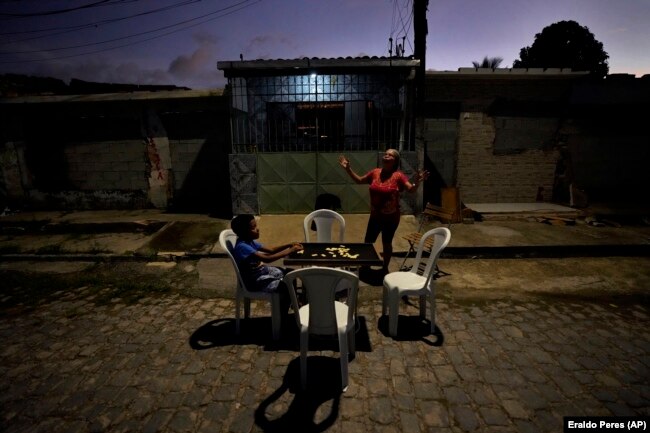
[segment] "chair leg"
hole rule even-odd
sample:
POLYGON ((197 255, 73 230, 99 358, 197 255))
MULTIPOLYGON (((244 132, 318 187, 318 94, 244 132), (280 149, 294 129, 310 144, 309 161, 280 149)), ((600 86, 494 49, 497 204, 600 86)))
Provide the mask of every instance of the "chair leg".
POLYGON ((422 319, 426 319, 427 295, 420 295, 419 298, 419 311, 420 316, 422 319))
POLYGON ((414 250, 414 244, 409 241, 410 247, 409 245, 409 249, 405 255, 404 259, 402 263, 399 268, 400 271, 402 271, 406 270, 404 266, 408 258, 412 252, 416 252, 414 250))
POLYGON ((431 334, 435 333, 436 322, 435 313, 436 306, 435 302, 435 289, 433 286, 429 295, 430 312, 431 334))
POLYGON ((251 302, 250 298, 244 298, 244 318, 247 319, 250 317, 250 306, 251 302))
POLYGON ((393 290, 388 293, 389 307, 389 335, 393 337, 397 335, 398 320, 399 312, 399 294, 397 290, 393 290))
POLYGON ((301 329, 300 340, 300 357, 301 385, 303 390, 306 389, 307 381, 307 356, 309 340, 308 329, 304 327, 301 329))
POLYGON ((387 314, 389 307, 389 301, 388 299, 389 295, 389 291, 384 285, 383 289, 382 300, 382 316, 384 316, 387 314))
POLYGON ((273 340, 279 340, 281 332, 281 319, 282 315, 280 307, 280 302, 279 295, 274 294, 271 299, 271 308, 272 330, 272 336, 273 340))
POLYGON ((356 350, 356 336, 355 338, 356 330, 356 326, 349 331, 347 332, 348 338, 348 343, 349 351, 350 355, 355 356, 356 350))
POLYGON ((236 323, 236 329, 235 331, 238 336, 240 333, 240 315, 241 301, 241 297, 238 295, 236 295, 235 311, 236 323))
POLYGON ((342 388, 343 392, 347 391, 348 385, 348 340, 347 332, 339 330, 338 336, 339 342, 340 361, 341 367, 341 372, 342 388))

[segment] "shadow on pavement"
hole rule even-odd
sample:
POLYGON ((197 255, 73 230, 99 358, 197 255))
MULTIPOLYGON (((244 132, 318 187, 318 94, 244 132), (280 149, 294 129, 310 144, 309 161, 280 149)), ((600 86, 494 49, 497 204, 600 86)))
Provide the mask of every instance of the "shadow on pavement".
MULTIPOLYGON (((213 320, 206 323, 193 332, 189 339, 189 346, 195 350, 204 350, 219 347, 234 345, 255 345, 260 346, 269 351, 284 350, 299 352, 299 333, 293 315, 289 315, 283 318, 281 335, 279 340, 273 341, 271 337, 271 317, 260 317, 241 319, 240 324, 240 334, 236 335, 236 319, 230 318, 213 320)), ((356 351, 367 352, 372 351, 365 317, 358 317, 355 340, 356 351)), ((315 351, 330 350, 338 352, 338 341, 337 337, 321 336, 310 336, 310 350, 315 351)))
POLYGON ((271 317, 257 317, 240 320, 240 332, 238 336, 236 333, 236 320, 233 318, 212 320, 203 325, 194 332, 190 337, 189 343, 192 348, 196 350, 202 350, 225 346, 236 345, 252 345, 263 346, 267 349, 276 350, 298 350, 297 341, 297 337, 293 339, 287 329, 287 323, 282 323, 283 327, 279 341, 273 341, 271 337, 271 317))
POLYGON ((227 227, 226 223, 220 220, 213 221, 190 222, 180 221, 174 221, 167 224, 143 247, 138 252, 147 252, 151 250, 162 251, 204 252, 208 252, 218 240, 219 233, 227 227))
MULTIPOLYGON (((290 431, 307 432, 323 432, 333 425, 338 418, 342 389, 340 363, 338 357, 308 356, 307 361, 307 389, 302 390, 300 382, 300 360, 298 356, 289 363, 281 386, 269 396, 262 401, 255 411, 255 422, 264 432, 286 432, 290 431), (294 398, 289 404, 285 412, 279 413, 272 408, 276 402, 287 401, 282 396, 286 393, 294 394, 294 398), (327 410, 318 409, 330 402, 332 406, 327 410)), ((280 408, 285 404, 280 402, 280 408)))
POLYGON ((385 275, 382 269, 375 269, 367 267, 363 267, 359 269, 359 279, 363 282, 372 286, 379 286, 379 287, 383 286, 383 279, 385 275))
POLYGON ((419 315, 413 316, 398 315, 398 331, 396 337, 390 337, 388 329, 388 316, 382 316, 378 321, 377 328, 387 338, 392 338, 397 341, 421 341, 431 346, 442 346, 444 342, 444 335, 441 330, 437 325, 433 334, 430 331, 430 322, 426 319, 422 319, 419 315))

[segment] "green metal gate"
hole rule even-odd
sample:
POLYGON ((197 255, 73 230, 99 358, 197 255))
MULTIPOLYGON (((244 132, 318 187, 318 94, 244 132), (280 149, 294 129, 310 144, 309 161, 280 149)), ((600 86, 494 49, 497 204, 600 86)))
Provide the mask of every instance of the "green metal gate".
MULTIPOLYGON (((314 209, 316 197, 324 193, 334 194, 341 199, 342 213, 369 213, 369 202, 368 185, 356 185, 340 166, 338 162, 339 153, 315 152, 304 153, 258 153, 257 160, 258 197, 260 213, 273 214, 309 213, 314 209)), ((379 154, 375 151, 368 152, 351 152, 346 154, 354 170, 359 174, 363 174, 377 166, 379 154)))

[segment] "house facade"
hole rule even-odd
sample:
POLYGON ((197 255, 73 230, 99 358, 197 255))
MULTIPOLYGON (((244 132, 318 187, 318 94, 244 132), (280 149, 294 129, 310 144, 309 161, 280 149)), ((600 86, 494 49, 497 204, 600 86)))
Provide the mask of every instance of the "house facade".
MULTIPOLYGON (((369 212, 369 199, 366 187, 353 184, 338 163, 338 156, 343 153, 351 160, 354 168, 361 173, 376 167, 381 153, 390 147, 401 150, 404 171, 410 173, 423 162, 417 156, 415 135, 413 81, 419 61, 405 58, 373 58, 317 59, 305 58, 293 60, 224 61, 217 64, 228 79, 228 92, 230 96, 231 152, 230 156, 231 194, 233 201, 233 213, 304 213, 314 210, 317 198, 324 194, 336 196, 340 200, 342 213, 369 212)), ((410 212, 418 196, 404 198, 402 206, 410 212)))
POLYGON ((571 190, 578 190, 593 202, 649 202, 634 193, 634 185, 648 183, 650 176, 645 168, 650 162, 650 131, 645 126, 644 116, 650 96, 650 76, 612 75, 602 80, 591 79, 587 73, 560 69, 489 69, 463 68, 452 72, 426 72, 426 101, 419 131, 425 151, 425 164, 434 174, 425 191, 426 199, 437 202, 439 186, 456 186, 464 203, 522 203, 540 201, 577 205, 571 196, 571 190))
POLYGON ((584 74, 563 70, 471 69, 425 73, 424 103, 414 109, 413 71, 419 64, 413 59, 307 59, 287 61, 219 62, 230 83, 226 90, 202 91, 180 90, 73 95, 39 95, 0 98, 0 197, 3 209, 38 210, 161 208, 172 211, 209 213, 227 218, 237 213, 284 213, 312 211, 320 194, 332 194, 340 199, 342 213, 369 211, 367 186, 353 184, 337 163, 338 154, 347 154, 358 173, 378 166, 381 153, 391 146, 402 151, 402 169, 409 175, 421 166, 433 173, 418 195, 402 194, 404 213, 418 212, 426 200, 440 205, 441 187, 456 187, 463 203, 525 202, 540 201, 571 204, 571 187, 582 191, 591 202, 627 202, 648 204, 647 194, 638 194, 638 186, 650 183, 650 133, 645 120, 650 93, 650 76, 611 75, 595 82, 584 74))
POLYGON ((23 96, 0 99, 0 196, 3 206, 12 210, 125 209, 154 208, 228 216, 231 212, 229 189, 222 186, 228 182, 228 153, 229 143, 228 106, 222 90, 208 91, 170 90, 76 95, 45 95, 23 96))

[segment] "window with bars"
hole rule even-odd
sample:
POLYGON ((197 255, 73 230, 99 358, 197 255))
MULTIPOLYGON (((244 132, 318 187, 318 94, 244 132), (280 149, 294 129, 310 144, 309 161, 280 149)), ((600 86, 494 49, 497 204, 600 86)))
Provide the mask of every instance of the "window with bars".
POLYGON ((230 79, 232 112, 232 141, 234 153, 293 151, 381 150, 387 147, 396 147, 399 140, 404 138, 403 148, 412 148, 411 122, 402 115, 401 100, 401 86, 395 85, 385 77, 360 74, 343 75, 313 75, 235 78, 230 79))

